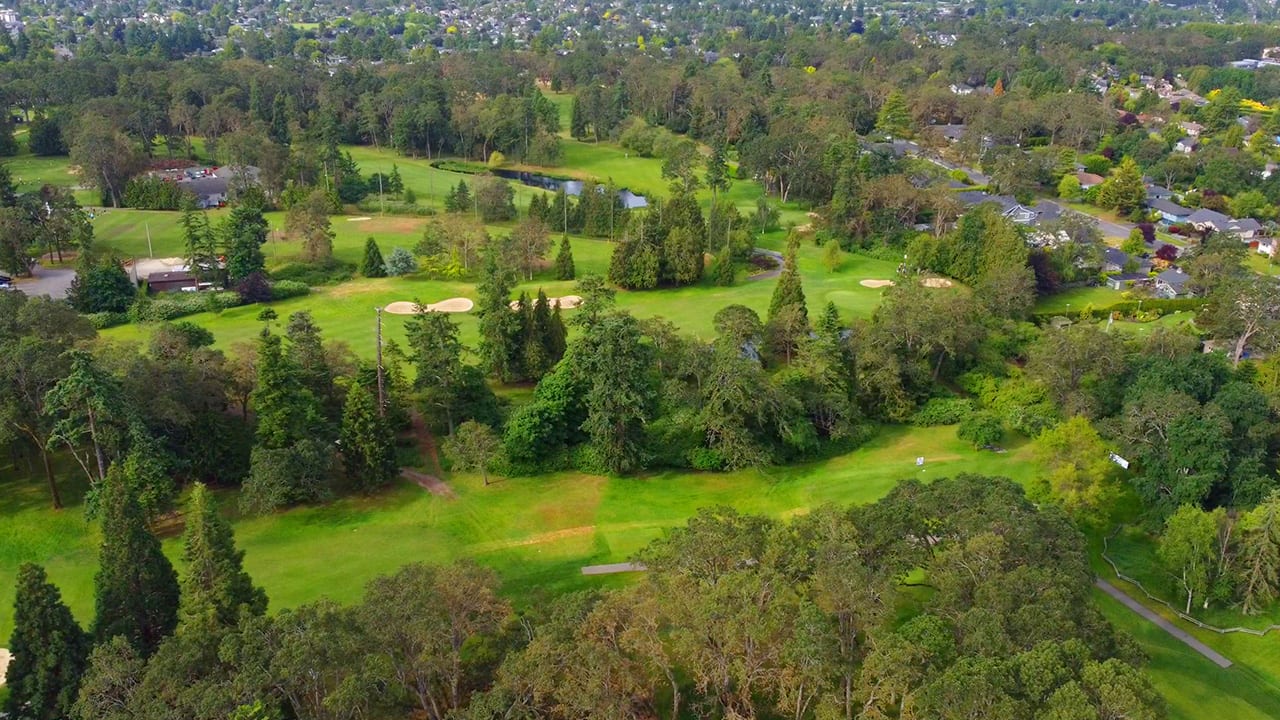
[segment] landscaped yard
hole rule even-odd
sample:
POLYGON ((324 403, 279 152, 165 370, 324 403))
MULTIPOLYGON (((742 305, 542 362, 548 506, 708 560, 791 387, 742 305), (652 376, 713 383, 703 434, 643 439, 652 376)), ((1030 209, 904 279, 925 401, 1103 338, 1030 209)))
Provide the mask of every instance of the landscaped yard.
POLYGON ((1117 291, 1104 286, 1074 288, 1045 297, 1038 302, 1035 307, 1035 312, 1057 312, 1066 315, 1076 314, 1090 306, 1097 308, 1108 306, 1125 299, 1122 291, 1117 291))

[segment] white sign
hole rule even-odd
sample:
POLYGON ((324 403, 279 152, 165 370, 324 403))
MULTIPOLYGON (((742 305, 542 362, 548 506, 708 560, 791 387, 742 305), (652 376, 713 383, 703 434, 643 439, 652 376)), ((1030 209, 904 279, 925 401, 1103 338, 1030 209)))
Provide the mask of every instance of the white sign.
POLYGON ((1109 454, 1109 459, 1118 465, 1125 469, 1128 469, 1130 464, 1129 461, 1113 452, 1109 454))

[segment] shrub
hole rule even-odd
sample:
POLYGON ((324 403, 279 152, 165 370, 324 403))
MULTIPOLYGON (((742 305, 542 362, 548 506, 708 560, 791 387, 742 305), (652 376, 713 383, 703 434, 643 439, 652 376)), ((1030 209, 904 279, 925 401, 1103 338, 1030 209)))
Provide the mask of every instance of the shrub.
POLYGON ((404 248, 396 247, 392 251, 388 256, 385 265, 386 273, 391 276, 401 276, 416 272, 418 268, 417 262, 413 254, 404 248))
POLYGON ((97 329, 100 330, 128 323, 130 319, 128 312, 98 312, 85 315, 86 319, 97 329))
POLYGON ((352 279, 356 268, 354 264, 332 259, 318 263, 292 263, 272 272, 272 279, 276 281, 285 280, 297 281, 310 286, 316 286, 346 281, 352 279))
POLYGON ((292 280, 277 280, 270 285, 270 300, 275 301, 282 300, 295 297, 304 296, 310 293, 310 287, 305 283, 292 280))
POLYGON ((714 471, 718 471, 724 469, 724 459, 719 451, 712 449, 699 447, 692 450, 688 453, 688 458, 689 466, 695 470, 714 471))
POLYGON ((264 272, 256 271, 246 276, 235 288, 240 297, 243 304, 248 304, 272 300, 273 292, 264 272))
POLYGON ((136 322, 160 322, 174 319, 187 315, 208 311, 217 312, 241 305, 240 295, 233 291, 199 293, 189 292, 168 293, 149 298, 139 298, 129 310, 129 317, 136 322))
POLYGON ((980 411, 972 413, 961 422, 957 430, 957 437, 962 440, 971 443, 976 450, 998 443, 1003 436, 1003 425, 999 417, 993 413, 984 411, 980 411))
POLYGON ((958 424, 974 412, 974 404, 972 400, 961 398, 935 398, 928 400, 912 417, 912 424, 919 426, 932 426, 958 424))

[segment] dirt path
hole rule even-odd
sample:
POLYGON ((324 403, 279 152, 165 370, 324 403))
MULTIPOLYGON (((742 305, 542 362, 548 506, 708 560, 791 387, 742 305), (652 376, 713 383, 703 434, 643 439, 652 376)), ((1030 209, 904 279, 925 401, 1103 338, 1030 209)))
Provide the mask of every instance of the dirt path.
POLYGON ((6 649, 0 647, 0 686, 5 686, 5 681, 6 671, 11 659, 11 653, 6 649))
POLYGON ((436 496, 452 499, 457 496, 448 485, 437 477, 430 475, 408 468, 401 468, 400 476, 413 482, 436 496))
POLYGON ((1107 581, 1101 578, 1097 578, 1094 584, 1104 592, 1117 600, 1176 639, 1182 642, 1221 668, 1227 668, 1231 666, 1232 662, 1168 620, 1131 597, 1107 581))
POLYGON ((448 498, 456 497, 455 493, 439 476, 443 474, 436 445, 432 434, 425 424, 425 420, 419 412, 415 411, 410 414, 412 433, 418 442, 421 454, 430 461, 430 466, 434 471, 434 475, 421 472, 411 468, 401 468, 401 476, 412 481, 437 496, 448 498))

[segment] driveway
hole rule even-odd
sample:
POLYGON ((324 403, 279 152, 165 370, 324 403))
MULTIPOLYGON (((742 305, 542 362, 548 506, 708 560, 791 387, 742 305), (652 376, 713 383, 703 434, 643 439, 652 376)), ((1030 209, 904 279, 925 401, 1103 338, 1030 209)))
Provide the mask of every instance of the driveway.
POLYGON ((76 273, 74 268, 48 268, 38 265, 33 268, 33 278, 14 278, 14 287, 30 297, 47 295, 54 299, 65 299, 76 273))

